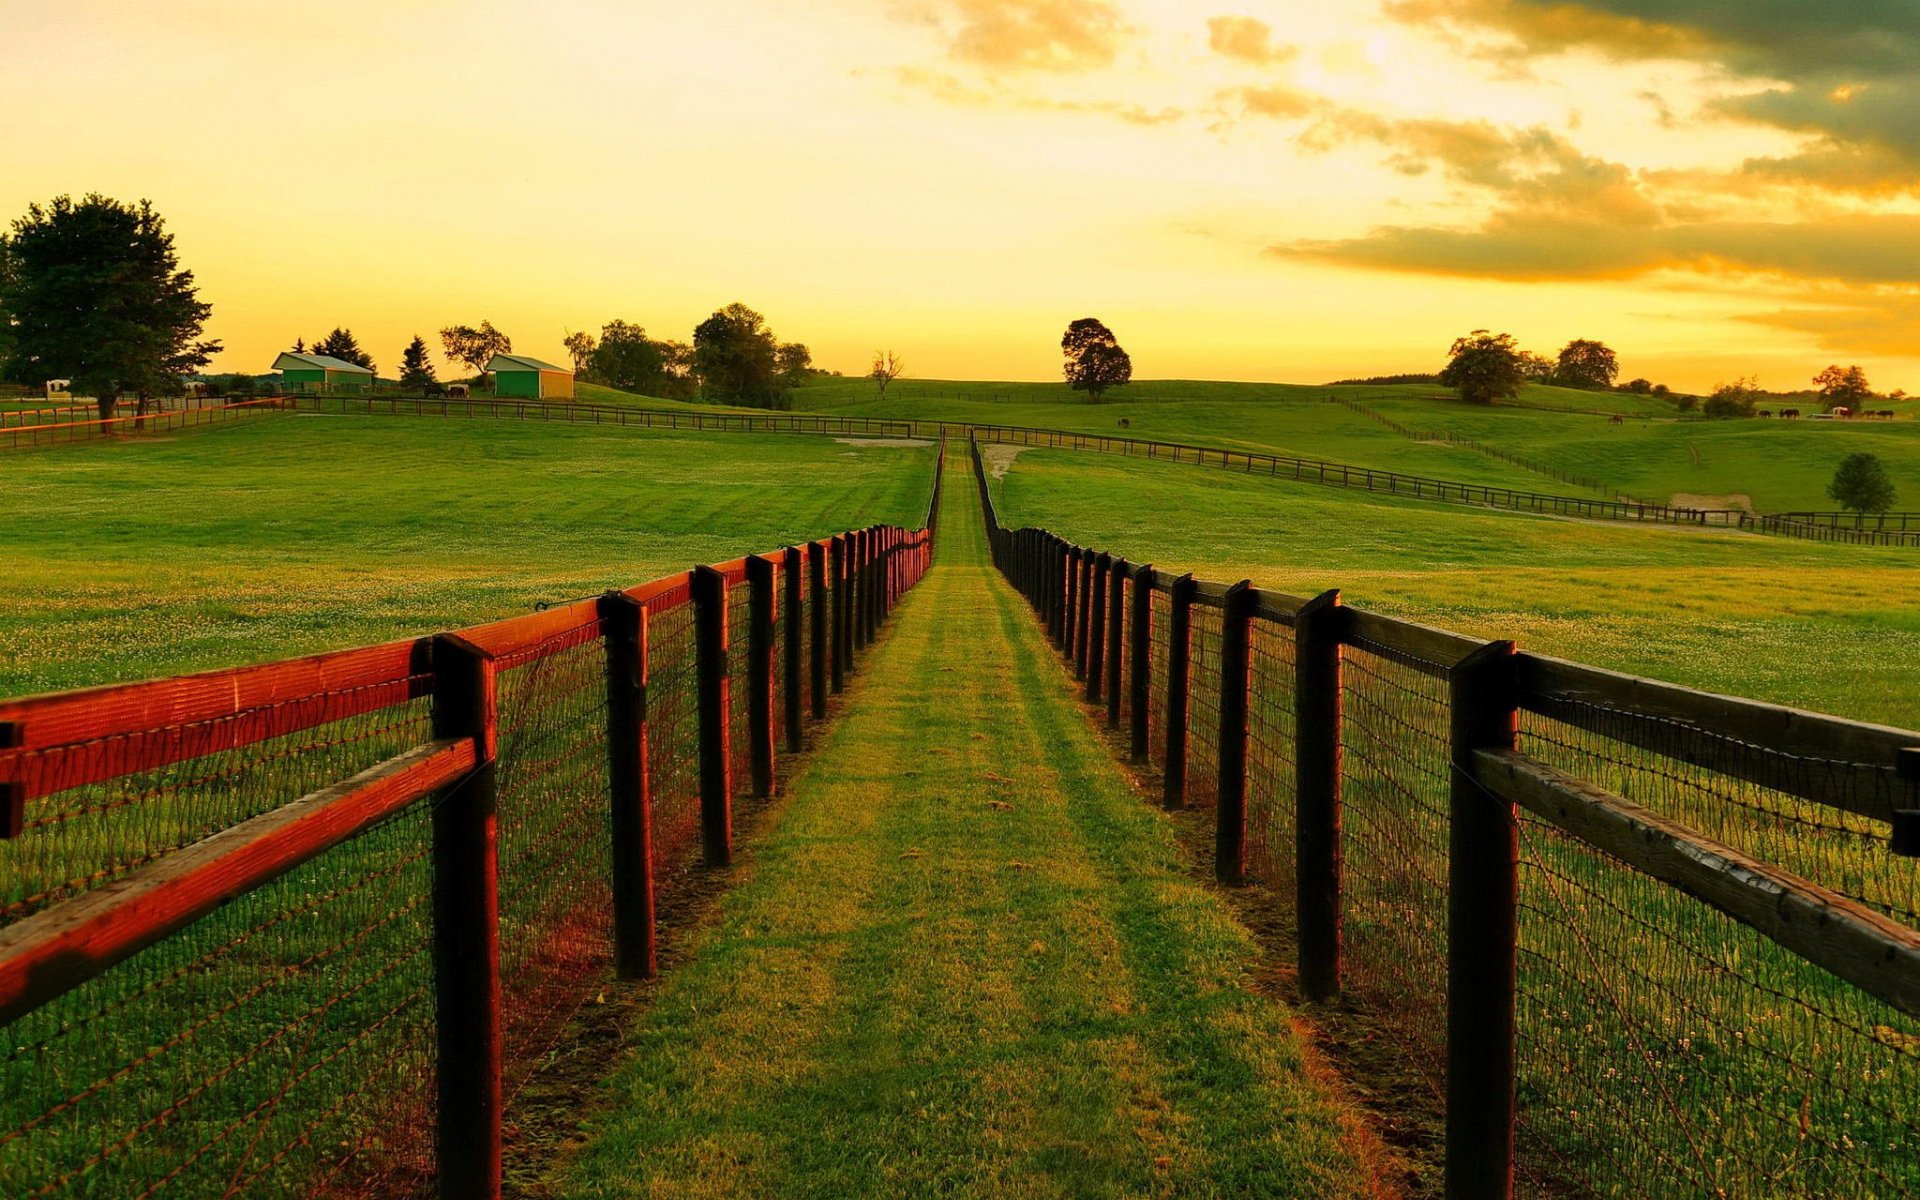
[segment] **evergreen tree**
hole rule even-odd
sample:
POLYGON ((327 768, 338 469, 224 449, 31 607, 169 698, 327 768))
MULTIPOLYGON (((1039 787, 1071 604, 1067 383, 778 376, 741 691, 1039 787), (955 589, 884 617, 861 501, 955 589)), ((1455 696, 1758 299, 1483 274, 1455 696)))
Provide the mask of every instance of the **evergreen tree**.
POLYGON ((429 393, 438 388, 435 370, 428 356, 428 349, 422 337, 416 334, 403 352, 399 380, 402 387, 408 390, 418 390, 429 393))
POLYGON ((342 327, 336 327, 331 333, 313 344, 312 353, 334 358, 361 366, 371 371, 375 369, 374 359, 360 347, 351 331, 342 327))

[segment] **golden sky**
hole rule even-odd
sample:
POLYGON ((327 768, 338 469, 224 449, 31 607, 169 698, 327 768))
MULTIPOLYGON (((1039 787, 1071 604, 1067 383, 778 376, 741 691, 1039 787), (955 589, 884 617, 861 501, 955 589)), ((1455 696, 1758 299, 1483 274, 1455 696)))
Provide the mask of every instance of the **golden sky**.
POLYGON ((1906 0, 1219 0, 548 0, 544 4, 465 0, 0 0, 0 38, 12 68, 0 107, 0 215, 67 191, 154 200, 213 306, 221 369, 263 369, 294 340, 348 325, 389 372, 410 335, 489 318, 524 352, 560 359, 562 334, 620 317, 677 339, 717 306, 744 300, 828 367, 861 372, 876 346, 900 351, 912 377, 1054 378, 1066 322, 1099 315, 1134 355, 1137 375, 1321 382, 1339 376, 1436 369, 1454 335, 1485 325, 1549 354, 1572 337, 1599 337, 1617 348, 1625 372, 1696 389, 1745 373, 1776 389, 1799 386, 1828 361, 1862 362, 1880 387, 1920 387, 1920 5, 1906 0))

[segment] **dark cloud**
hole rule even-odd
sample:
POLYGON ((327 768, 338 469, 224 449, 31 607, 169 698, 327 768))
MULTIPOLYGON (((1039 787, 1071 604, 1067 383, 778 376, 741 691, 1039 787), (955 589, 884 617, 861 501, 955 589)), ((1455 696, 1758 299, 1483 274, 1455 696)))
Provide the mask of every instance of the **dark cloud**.
POLYGON ((1272 29, 1266 23, 1251 17, 1229 15, 1210 18, 1208 24, 1210 49, 1221 56, 1250 64, 1264 66, 1288 61, 1297 55, 1297 47, 1274 43, 1272 29))
POLYGON ((1621 59, 1674 58, 1709 63, 1766 86, 1752 94, 1718 102, 1719 115, 1773 126, 1809 137, 1806 154, 1758 164, 1763 174, 1844 191, 1920 188, 1920 3, 1904 0, 1606 0, 1388 0, 1387 11, 1403 20, 1495 32, 1509 40, 1489 51, 1497 56, 1530 56, 1583 48, 1621 59))
POLYGON ((940 29, 949 55, 956 61, 996 71, 1082 71, 1112 65, 1132 31, 1110 0, 916 0, 895 9, 898 16, 940 29))

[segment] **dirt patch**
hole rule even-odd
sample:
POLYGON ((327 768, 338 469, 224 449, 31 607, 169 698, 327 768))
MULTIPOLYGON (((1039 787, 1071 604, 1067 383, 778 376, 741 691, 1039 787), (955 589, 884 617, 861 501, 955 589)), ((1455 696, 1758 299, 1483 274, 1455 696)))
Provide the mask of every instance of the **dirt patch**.
POLYGON ((932 441, 910 438, 884 438, 838 437, 836 441, 842 444, 865 447, 886 448, 910 448, 925 447, 933 445, 932 441))
POLYGON ((1755 511, 1749 494, 1726 494, 1722 495, 1704 494, 1674 493, 1669 504, 1676 508, 1685 508, 1719 510, 1736 510, 1751 513, 1755 511))
POLYGON ((995 444, 983 447, 982 454, 985 463, 992 476, 997 479, 1005 478, 1015 459, 1028 447, 1008 445, 995 444))

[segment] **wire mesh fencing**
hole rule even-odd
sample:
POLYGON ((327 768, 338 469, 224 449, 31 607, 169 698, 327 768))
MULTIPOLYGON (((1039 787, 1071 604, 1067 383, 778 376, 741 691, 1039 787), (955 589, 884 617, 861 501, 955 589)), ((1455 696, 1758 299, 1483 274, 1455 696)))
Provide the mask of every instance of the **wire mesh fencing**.
MULTIPOLYGON (((461 633, 226 672, 0 703, 0 1185, 6 1197, 497 1195, 516 1129, 540 1115, 521 1108, 527 1085, 561 1055, 579 1009, 632 963, 652 970, 656 897, 707 844, 754 769, 751 746, 776 746, 780 688, 751 704, 748 676, 810 671, 840 651, 837 638, 785 637, 776 590, 813 549, 728 563, 707 620, 690 574, 461 633), (713 671, 740 684, 715 720, 703 719, 701 698, 713 671), (727 654, 701 651, 712 630, 726 637, 727 654), (441 1086, 449 1064, 463 1072, 461 1086, 441 1086)), ((876 567, 896 585, 870 594, 874 620, 931 564, 928 532, 888 529, 876 567)))

